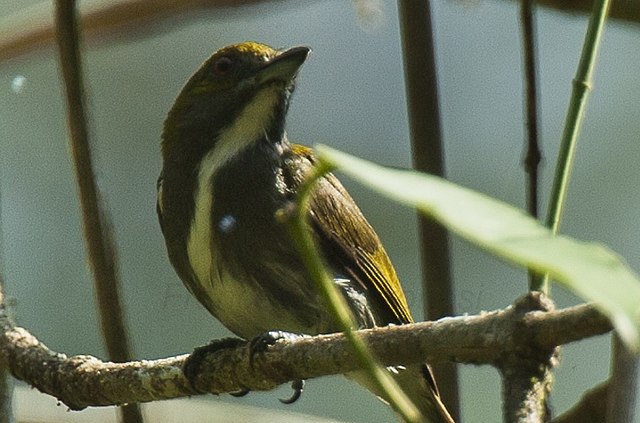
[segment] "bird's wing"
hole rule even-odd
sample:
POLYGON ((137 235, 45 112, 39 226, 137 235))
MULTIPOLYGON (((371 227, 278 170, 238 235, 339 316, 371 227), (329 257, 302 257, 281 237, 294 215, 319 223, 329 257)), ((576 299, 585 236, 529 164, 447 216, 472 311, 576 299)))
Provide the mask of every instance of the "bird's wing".
MULTIPOLYGON (((377 308, 376 316, 385 319, 383 323, 409 323, 413 322, 405 296, 392 264, 377 235, 347 191, 333 174, 327 174, 317 182, 310 204, 310 216, 315 235, 322 252, 329 265, 346 273, 345 276, 357 282, 377 308)), ((442 417, 442 421, 453 422, 439 396, 439 392, 430 365, 420 365, 421 371, 430 392, 436 402, 436 410, 442 417)), ((311 149, 298 145, 292 145, 293 159, 305 161, 296 167, 301 175, 295 178, 300 184, 315 162, 311 149)))
MULTIPOLYGON (((393 266, 379 238, 354 201, 336 177, 332 174, 326 174, 317 184, 311 197, 310 206, 310 220, 317 240, 327 264, 335 271, 352 280, 361 288, 377 312, 376 316, 385 320, 377 323, 382 324, 392 323, 396 324, 413 322, 405 296, 393 266)), ((315 161, 311 149, 298 145, 292 145, 293 159, 305 162, 293 166, 301 171, 297 178, 299 183, 308 172, 315 161)))

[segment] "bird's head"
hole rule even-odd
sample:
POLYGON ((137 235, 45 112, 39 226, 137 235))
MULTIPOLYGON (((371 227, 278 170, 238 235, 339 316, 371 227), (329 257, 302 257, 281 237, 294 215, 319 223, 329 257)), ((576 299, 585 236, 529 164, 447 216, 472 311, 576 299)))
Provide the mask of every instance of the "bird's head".
POLYGON ((310 49, 306 47, 296 47, 286 50, 276 50, 266 45, 253 42, 246 42, 222 48, 207 59, 183 87, 166 119, 163 134, 163 156, 165 160, 174 161, 189 155, 192 159, 200 157, 215 148, 225 155, 232 156, 251 143, 265 137, 272 139, 282 138, 285 117, 297 72, 306 59, 310 49))

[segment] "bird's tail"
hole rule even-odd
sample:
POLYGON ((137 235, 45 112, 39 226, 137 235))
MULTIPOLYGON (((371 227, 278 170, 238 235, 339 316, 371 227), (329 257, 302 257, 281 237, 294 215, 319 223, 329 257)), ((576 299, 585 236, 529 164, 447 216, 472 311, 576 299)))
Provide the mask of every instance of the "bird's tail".
MULTIPOLYGON (((442 402, 435 381, 428 365, 419 365, 415 365, 394 367, 389 369, 397 383, 426 419, 430 423, 455 423, 448 411, 442 402)), ((357 371, 349 374, 346 376, 356 381, 378 396, 382 400, 388 403, 384 397, 372 387, 369 377, 361 371, 357 371)))

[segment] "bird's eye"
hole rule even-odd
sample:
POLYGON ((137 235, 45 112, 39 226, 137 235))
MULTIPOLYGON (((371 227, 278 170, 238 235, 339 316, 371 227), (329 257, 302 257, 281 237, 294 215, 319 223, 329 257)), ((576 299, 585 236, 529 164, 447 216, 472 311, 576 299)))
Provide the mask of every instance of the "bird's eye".
POLYGON ((223 76, 227 74, 231 69, 234 63, 232 59, 226 56, 223 56, 214 62, 213 66, 213 70, 215 74, 219 76, 223 76))

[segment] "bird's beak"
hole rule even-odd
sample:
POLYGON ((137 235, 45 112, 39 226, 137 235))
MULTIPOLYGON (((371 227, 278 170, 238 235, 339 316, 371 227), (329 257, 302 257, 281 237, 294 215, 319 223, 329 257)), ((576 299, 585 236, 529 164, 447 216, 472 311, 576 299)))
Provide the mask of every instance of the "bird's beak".
POLYGON ((265 63, 256 76, 258 83, 260 84, 279 81, 287 84, 291 83, 295 78, 300 68, 310 53, 310 48, 303 46, 299 46, 283 51, 265 63))

